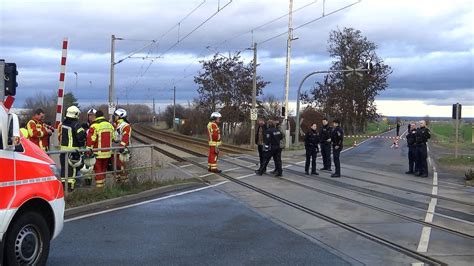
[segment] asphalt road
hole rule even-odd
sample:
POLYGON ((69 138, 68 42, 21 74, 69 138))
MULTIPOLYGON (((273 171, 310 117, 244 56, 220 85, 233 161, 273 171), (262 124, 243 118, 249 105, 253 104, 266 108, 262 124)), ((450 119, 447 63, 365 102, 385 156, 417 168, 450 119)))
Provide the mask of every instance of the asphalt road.
POLYGON ((213 189, 209 189, 177 197, 99 215, 66 223, 62 234, 52 243, 48 265, 284 265, 350 265, 347 261, 331 252, 325 247, 287 229, 262 216, 228 195, 213 189))

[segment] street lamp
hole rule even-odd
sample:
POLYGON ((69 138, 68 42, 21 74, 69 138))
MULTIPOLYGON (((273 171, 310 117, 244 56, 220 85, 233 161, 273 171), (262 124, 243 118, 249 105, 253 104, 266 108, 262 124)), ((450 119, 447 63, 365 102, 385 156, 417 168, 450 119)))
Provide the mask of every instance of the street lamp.
POLYGON ((78 73, 77 72, 73 72, 75 75, 75 91, 73 92, 77 93, 78 85, 78 73))
POLYGON ((346 66, 346 69, 333 70, 319 71, 315 71, 310 73, 306 75, 300 83, 297 92, 297 101, 296 120, 295 137, 294 141, 294 145, 297 145, 299 143, 300 127, 300 96, 301 88, 305 80, 311 76, 316 74, 329 73, 348 73, 345 75, 357 74, 355 75, 362 76, 361 72, 370 74, 369 73, 372 71, 373 67, 372 63, 369 60, 366 64, 365 68, 353 68, 346 66))

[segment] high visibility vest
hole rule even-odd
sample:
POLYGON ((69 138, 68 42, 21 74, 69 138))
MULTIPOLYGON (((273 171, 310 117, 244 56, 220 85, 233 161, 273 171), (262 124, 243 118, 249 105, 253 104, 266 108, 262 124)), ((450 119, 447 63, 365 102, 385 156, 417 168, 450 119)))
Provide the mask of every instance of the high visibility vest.
POLYGON ((20 130, 24 138, 28 139, 29 136, 28 131, 26 128, 20 128, 20 130))
MULTIPOLYGON (((94 122, 89 129, 87 136, 87 148, 108 148, 112 147, 112 143, 114 139, 114 128, 110 122, 106 121, 104 117, 97 117, 94 122)), ((104 158, 110 158, 112 154, 110 150, 104 150, 102 151, 98 151, 94 152, 97 158, 101 159, 104 158)))
POLYGON ((221 144, 221 137, 219 128, 216 122, 209 122, 207 126, 208 134, 208 140, 209 146, 220 146, 221 144))
POLYGON ((123 119, 118 119, 115 125, 115 140, 116 142, 120 142, 120 146, 126 147, 130 145, 131 132, 132 130, 131 125, 123 119))
POLYGON ((42 149, 45 150, 46 148, 43 138, 43 137, 48 135, 48 133, 42 122, 32 119, 27 124, 28 138, 34 143, 42 149))
POLYGON ((61 150, 74 150, 84 146, 85 145, 86 135, 85 131, 77 120, 72 120, 67 118, 61 125, 61 133, 60 140, 61 150))

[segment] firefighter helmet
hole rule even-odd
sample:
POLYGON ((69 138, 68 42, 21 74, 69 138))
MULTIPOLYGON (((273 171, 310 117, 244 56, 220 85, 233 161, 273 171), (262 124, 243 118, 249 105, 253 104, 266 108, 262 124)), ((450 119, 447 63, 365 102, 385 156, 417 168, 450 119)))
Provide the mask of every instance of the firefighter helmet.
POLYGON ((210 117, 211 119, 215 119, 220 118, 223 116, 218 112, 213 112, 210 117))
POLYGON ((94 116, 97 112, 97 110, 93 108, 92 108, 88 110, 87 113, 88 115, 93 114, 94 116))
POLYGON ((71 106, 67 108, 66 117, 75 119, 79 118, 80 111, 78 107, 76 106, 71 106))
POLYGON ((121 108, 120 108, 116 110, 115 109, 114 115, 120 118, 124 118, 127 117, 127 111, 121 108))

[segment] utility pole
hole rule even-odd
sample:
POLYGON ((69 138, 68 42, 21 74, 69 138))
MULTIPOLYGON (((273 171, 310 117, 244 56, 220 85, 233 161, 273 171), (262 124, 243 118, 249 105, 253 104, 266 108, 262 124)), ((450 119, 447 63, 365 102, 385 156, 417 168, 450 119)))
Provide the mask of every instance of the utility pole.
POLYGON ((153 122, 155 126, 156 124, 156 120, 155 105, 155 98, 153 98, 153 112, 152 110, 153 122))
POLYGON ((282 128, 285 132, 286 138, 285 148, 289 148, 291 135, 290 137, 290 129, 288 119, 288 113, 289 111, 288 104, 289 88, 290 70, 291 46, 291 42, 293 39, 292 17, 293 1, 293 0, 289 0, 289 10, 288 31, 287 48, 286 65, 285 88, 285 104, 284 102, 285 109, 284 120, 282 124, 282 128))
POLYGON ((77 72, 73 72, 75 75, 75 89, 74 93, 77 93, 78 91, 78 73, 77 72))
POLYGON ((110 74, 109 94, 109 105, 108 107, 109 115, 112 115, 115 110, 115 105, 113 101, 114 97, 114 68, 117 63, 115 61, 115 41, 118 40, 122 40, 122 38, 118 38, 114 36, 116 35, 111 35, 111 55, 110 74))
POLYGON ((253 50, 254 54, 253 65, 253 79, 252 96, 252 100, 251 121, 251 129, 250 140, 251 148, 254 149, 255 147, 255 137, 254 139, 255 133, 255 122, 258 117, 257 113, 256 104, 256 85, 257 73, 256 69, 257 65, 257 43, 254 43, 253 50))
POLYGON ((174 85, 173 92, 174 90, 173 103, 173 130, 176 131, 176 88, 174 85))

